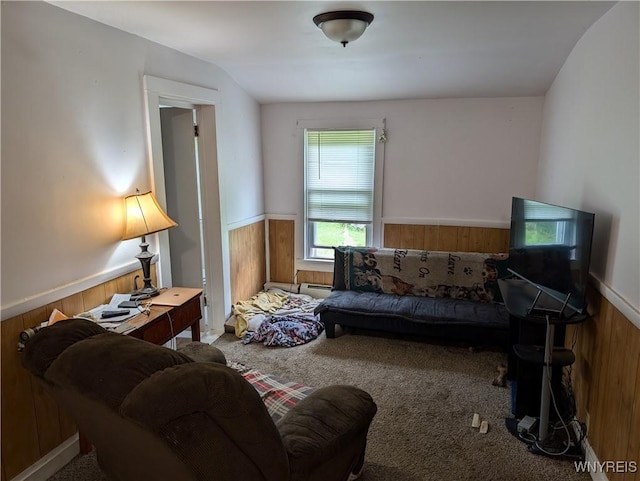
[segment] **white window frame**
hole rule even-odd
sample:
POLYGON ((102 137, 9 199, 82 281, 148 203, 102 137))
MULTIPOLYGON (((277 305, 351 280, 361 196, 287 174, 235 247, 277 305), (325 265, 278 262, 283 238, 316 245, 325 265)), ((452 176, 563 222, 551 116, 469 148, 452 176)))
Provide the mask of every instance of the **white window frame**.
MULTIPOLYGON (((371 239, 371 245, 375 247, 381 247, 382 223, 382 198, 385 143, 379 140, 386 128, 385 119, 341 119, 319 120, 298 120, 297 125, 297 134, 302 171, 304 171, 305 130, 356 130, 375 129, 376 147, 375 152, 373 217, 371 239)), ((300 220, 297 224, 296 231, 297 242, 296 253, 296 270, 303 270, 308 269, 315 270, 329 270, 334 260, 312 259, 307 258, 308 249, 307 226, 305 199, 305 181, 303 173, 301 177, 302 202, 300 220), (324 269, 319 265, 326 264, 324 269)))

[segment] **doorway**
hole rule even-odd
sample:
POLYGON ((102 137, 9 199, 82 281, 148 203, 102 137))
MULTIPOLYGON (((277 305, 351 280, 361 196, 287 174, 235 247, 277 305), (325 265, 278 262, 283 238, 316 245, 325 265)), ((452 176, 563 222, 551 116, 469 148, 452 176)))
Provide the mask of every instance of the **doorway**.
POLYGON ((230 309, 229 264, 227 230, 218 180, 216 105, 219 101, 217 91, 145 75, 144 82, 151 161, 152 188, 159 202, 180 225, 176 228, 158 233, 158 282, 160 286, 178 285, 203 287, 204 293, 201 327, 203 342, 211 342, 223 332, 226 314, 230 309), (194 139, 194 116, 199 126, 199 136, 194 139), (168 152, 165 163, 164 149, 168 152), (170 131, 172 135, 162 135, 170 131))
MULTIPOLYGON (((192 106, 188 108, 171 106, 169 101, 160 107, 161 128, 167 214, 179 225, 168 231, 171 262, 171 277, 173 286, 201 288, 206 292, 207 274, 204 261, 203 238, 202 197, 199 159, 198 132, 198 109, 192 106)), ((203 332, 209 331, 208 309, 203 310, 203 332)), ((204 304, 206 307, 207 301, 205 294, 204 304)))

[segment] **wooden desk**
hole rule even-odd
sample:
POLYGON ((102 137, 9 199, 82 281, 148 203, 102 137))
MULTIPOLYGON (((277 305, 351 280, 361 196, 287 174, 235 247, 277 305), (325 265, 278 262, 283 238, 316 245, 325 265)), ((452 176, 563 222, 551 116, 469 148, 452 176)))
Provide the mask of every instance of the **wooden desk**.
POLYGON ((167 342, 186 329, 191 327, 191 336, 193 341, 200 341, 200 335, 199 322, 201 318, 201 308, 200 297, 203 290, 199 289, 179 306, 171 306, 151 305, 149 315, 142 313, 126 322, 135 329, 124 334, 156 344, 161 345, 167 342))

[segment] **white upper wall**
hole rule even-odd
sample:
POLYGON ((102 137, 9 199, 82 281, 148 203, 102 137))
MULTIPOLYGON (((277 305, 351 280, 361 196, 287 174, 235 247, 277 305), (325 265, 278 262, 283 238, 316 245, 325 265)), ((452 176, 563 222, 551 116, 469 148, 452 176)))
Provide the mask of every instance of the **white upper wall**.
POLYGON ((509 227, 512 195, 528 197, 534 194, 538 157, 539 138, 543 100, 540 96, 524 98, 480 98, 326 103, 272 104, 262 106, 263 155, 265 183, 265 209, 268 214, 295 214, 303 217, 303 179, 302 136, 295 126, 298 120, 386 119, 388 140, 385 146, 383 204, 383 222, 428 222, 509 227))
POLYGON ((7 317, 7 308, 39 297, 46 300, 47 293, 113 272, 137 261, 134 257, 139 251, 138 240, 121 241, 124 217, 122 196, 152 185, 148 159, 142 76, 146 74, 220 90, 221 104, 217 109, 220 182, 227 223, 239 222, 264 213, 263 203, 259 105, 218 67, 42 2, 2 2, 2 246, 2 316, 7 317))
POLYGON ((640 240, 639 233, 640 211, 640 96, 639 35, 640 29, 639 6, 637 2, 620 2, 595 23, 578 42, 551 86, 545 100, 537 194, 538 199, 596 213, 591 272, 602 284, 603 293, 620 309, 640 326, 640 240))

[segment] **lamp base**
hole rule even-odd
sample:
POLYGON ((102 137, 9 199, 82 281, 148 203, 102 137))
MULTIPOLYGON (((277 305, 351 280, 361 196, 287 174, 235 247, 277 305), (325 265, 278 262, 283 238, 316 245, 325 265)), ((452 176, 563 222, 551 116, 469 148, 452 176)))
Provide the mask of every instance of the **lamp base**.
POLYGON ((156 287, 152 286, 150 287, 142 287, 144 288, 134 290, 130 292, 131 298, 132 300, 136 299, 141 300, 156 296, 160 294, 160 289, 156 287))
POLYGON ((137 275, 134 281, 134 289, 131 293, 132 298, 143 299, 159 295, 160 290, 151 284, 150 265, 153 254, 148 251, 148 244, 144 235, 142 237, 142 241, 140 245, 141 251, 136 257, 140 260, 143 274, 143 287, 138 290, 136 283, 137 275))

